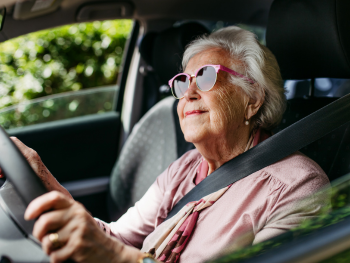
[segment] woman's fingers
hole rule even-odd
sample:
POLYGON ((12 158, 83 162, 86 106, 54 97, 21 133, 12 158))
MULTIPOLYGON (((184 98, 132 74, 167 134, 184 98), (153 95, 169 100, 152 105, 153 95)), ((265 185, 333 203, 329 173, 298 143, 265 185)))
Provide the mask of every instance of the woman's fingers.
POLYGON ((54 251, 60 249, 65 246, 68 241, 71 237, 72 233, 74 232, 77 227, 75 223, 73 221, 69 221, 64 227, 59 230, 53 233, 58 235, 57 236, 57 241, 53 243, 52 237, 50 237, 51 233, 44 236, 41 241, 43 250, 49 255, 54 251))
POLYGON ((48 234, 46 233, 54 232, 59 229, 66 225, 72 217, 70 209, 62 209, 60 210, 52 211, 45 213, 39 217, 39 218, 36 222, 33 231, 33 236, 35 236, 38 240, 42 241, 43 237, 48 234))
POLYGON ((50 192, 45 194, 35 199, 29 204, 27 208, 24 216, 26 220, 31 220, 36 218, 46 211, 55 209, 55 210, 67 208, 73 204, 73 200, 70 199, 63 194, 57 191, 52 191, 50 192))
POLYGON ((42 240, 42 247, 45 252, 51 256, 51 262, 62 262, 70 258, 75 260, 75 262, 101 262, 103 257, 99 256, 97 261, 95 257, 102 252, 103 256, 107 256, 105 243, 106 243, 107 236, 100 230, 95 221, 87 212, 83 206, 76 202, 72 207, 70 221, 64 226, 55 232, 57 235, 52 236, 50 241, 50 234, 47 234, 42 240))
POLYGON ((11 139, 15 144, 29 163, 32 168, 42 182, 49 191, 56 190, 57 190, 63 193, 70 198, 73 199, 69 192, 61 185, 60 185, 47 168, 42 161, 40 157, 36 151, 28 147, 15 137, 10 137, 11 139))
MULTIPOLYGON (((19 140, 18 138, 14 137, 10 137, 10 138, 21 152, 28 160, 31 159, 38 159, 37 153, 32 149, 28 147, 19 140)), ((39 158, 40 160, 40 157, 39 158)))
POLYGON ((70 198, 73 199, 69 192, 61 185, 60 185, 47 168, 42 161, 38 153, 34 150, 28 147, 15 137, 10 137, 20 151, 27 160, 34 171, 47 189, 48 191, 57 190, 63 193, 70 198))
POLYGON ((43 182, 46 186, 46 182, 48 179, 49 175, 51 175, 43 163, 39 155, 36 151, 31 148, 28 147, 15 137, 10 137, 10 138, 14 143, 29 163, 32 168, 39 177, 43 182))
MULTIPOLYGON (((81 241, 79 234, 77 232, 73 232, 70 237, 67 243, 62 247, 56 250, 54 250, 49 254, 51 259, 50 262, 53 263, 59 262, 63 262, 69 259, 72 259, 74 254, 77 247, 76 243, 81 241)), ((78 261, 76 262, 80 262, 82 261, 78 261)))
POLYGON ((42 243, 43 250, 51 256, 51 262, 62 262, 70 258, 77 262, 91 263, 98 262, 136 262, 137 255, 138 251, 124 249, 125 245, 115 239, 108 237, 98 226, 96 222, 81 204, 70 199, 58 191, 53 191, 39 197, 32 201, 29 205, 25 213, 25 219, 33 219, 41 215, 34 226, 33 235, 39 239, 42 243), (132 258, 135 254, 135 260, 126 261, 127 258, 132 258), (46 211, 50 211, 45 214, 41 214, 46 211))
POLYGON ((44 183, 45 185, 45 180, 47 176, 46 168, 42 162, 40 157, 36 151, 28 147, 15 137, 10 137, 10 138, 14 143, 29 163, 32 168, 39 177, 44 183))

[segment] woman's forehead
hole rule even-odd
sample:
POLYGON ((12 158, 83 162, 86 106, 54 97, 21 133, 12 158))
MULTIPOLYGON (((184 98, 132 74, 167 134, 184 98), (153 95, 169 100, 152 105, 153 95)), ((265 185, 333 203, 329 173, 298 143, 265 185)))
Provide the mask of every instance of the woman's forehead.
POLYGON ((237 69, 241 63, 237 60, 232 59, 229 55, 227 51, 217 48, 213 48, 201 52, 192 57, 189 61, 184 72, 188 73, 189 74, 194 74, 198 68, 199 69, 202 66, 210 64, 215 65, 221 65, 234 69, 235 65, 236 63, 237 65, 237 69))
POLYGON ((212 64, 223 63, 225 59, 226 61, 227 59, 227 52, 221 49, 208 49, 197 54, 190 59, 188 64, 187 67, 197 66, 201 66, 207 64, 212 64))

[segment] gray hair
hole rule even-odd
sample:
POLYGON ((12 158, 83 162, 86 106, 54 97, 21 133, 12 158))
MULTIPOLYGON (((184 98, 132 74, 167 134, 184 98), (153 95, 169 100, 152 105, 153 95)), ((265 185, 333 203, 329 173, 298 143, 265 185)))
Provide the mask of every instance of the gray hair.
POLYGON ((264 102, 258 112, 253 119, 254 123, 265 129, 270 130, 277 126, 281 120, 286 107, 285 91, 283 87, 283 82, 278 64, 275 57, 269 49, 258 42, 254 34, 235 26, 230 26, 217 31, 208 35, 202 36, 189 44, 184 53, 182 64, 183 69, 185 69, 190 59, 197 54, 211 48, 218 48, 226 51, 233 59, 237 59, 243 63, 245 72, 239 72, 258 83, 254 85, 243 79, 230 74, 230 82, 235 85, 239 86, 249 97, 255 99, 264 98, 264 102))

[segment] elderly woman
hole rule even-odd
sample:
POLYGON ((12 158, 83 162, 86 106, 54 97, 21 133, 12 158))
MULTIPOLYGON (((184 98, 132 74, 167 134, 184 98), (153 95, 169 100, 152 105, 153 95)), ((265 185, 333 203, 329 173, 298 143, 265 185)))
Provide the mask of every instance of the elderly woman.
POLYGON ((42 243, 43 249, 51 256, 52 262, 59 262, 71 258, 78 262, 152 262, 144 252, 149 252, 159 262, 203 262, 228 248, 232 249, 263 241, 295 227, 306 218, 315 216, 327 202, 322 196, 302 202, 297 202, 329 183, 326 175, 315 162, 298 152, 198 201, 190 203, 171 219, 164 221, 175 204, 202 180, 225 163, 251 148, 271 135, 269 131, 278 124, 285 109, 285 97, 278 65, 272 53, 258 42, 253 34, 237 27, 229 27, 195 40, 189 45, 184 54, 183 61, 184 73, 179 74, 169 81, 174 96, 179 100, 178 111, 181 127, 187 141, 194 143, 196 149, 188 152, 168 167, 157 179, 140 201, 116 222, 108 224, 92 218, 82 205, 74 201, 68 192, 59 184, 45 167, 36 153, 14 138, 15 142, 27 158, 50 192, 34 200, 28 207, 25 214, 27 220, 38 218, 33 233, 42 243))

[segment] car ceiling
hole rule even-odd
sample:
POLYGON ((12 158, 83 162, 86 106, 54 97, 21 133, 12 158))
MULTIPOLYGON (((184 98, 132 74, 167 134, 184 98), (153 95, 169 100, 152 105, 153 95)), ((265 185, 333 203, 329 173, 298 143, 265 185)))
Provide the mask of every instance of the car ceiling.
MULTIPOLYGON (((0 42, 28 33, 57 26, 79 22, 87 21, 90 19, 78 19, 78 14, 81 9, 86 6, 93 5, 93 9, 97 10, 99 6, 106 8, 104 13, 102 8, 99 16, 100 20, 108 19, 131 18, 144 22, 154 20, 173 20, 173 21, 194 19, 203 20, 218 20, 237 23, 243 23, 264 26, 267 24, 267 20, 269 9, 273 0, 218 0, 214 1, 210 0, 144 0, 114 1, 78 0, 62 0, 59 8, 51 13, 24 20, 18 19, 14 19, 13 14, 15 4, 23 3, 25 1, 7 0, 1 0, 0 5, 7 6, 7 14, 3 31, 0 34, 0 42), (112 8, 108 8, 108 4, 112 6, 117 4, 129 6, 131 11, 124 14, 111 14, 112 8)), ((36 0, 25 0, 34 2, 36 0)))

